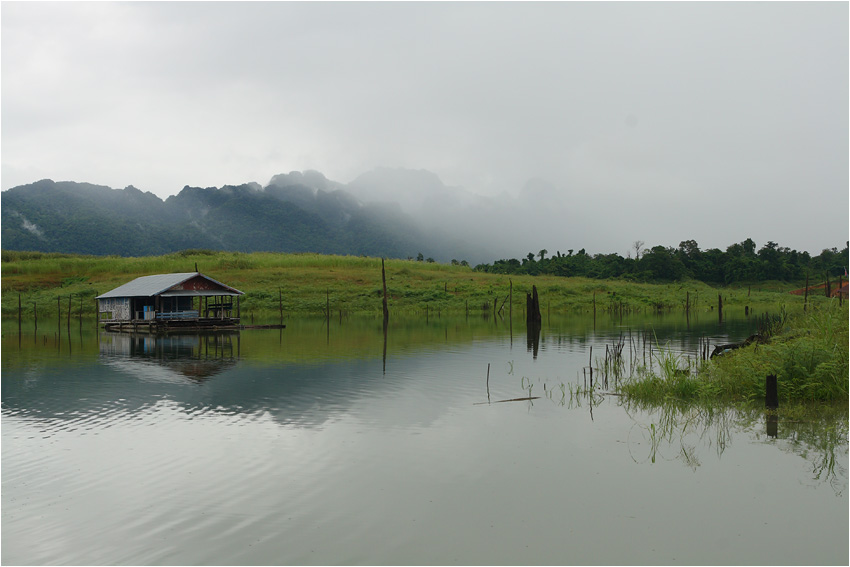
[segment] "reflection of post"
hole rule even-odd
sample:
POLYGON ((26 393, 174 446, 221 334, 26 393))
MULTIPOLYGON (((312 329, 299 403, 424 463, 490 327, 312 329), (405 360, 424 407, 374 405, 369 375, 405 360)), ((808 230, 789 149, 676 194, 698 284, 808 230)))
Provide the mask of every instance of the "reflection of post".
POLYGON ((383 374, 387 373, 386 372, 386 365, 387 347, 388 325, 386 320, 383 325, 383 374))
POLYGON ((533 353, 533 358, 536 359, 538 354, 541 330, 541 326, 538 324, 532 324, 527 327, 527 347, 528 351, 533 353))
POLYGON ((768 412, 766 416, 766 433, 769 437, 776 438, 778 435, 778 415, 773 412, 768 412))

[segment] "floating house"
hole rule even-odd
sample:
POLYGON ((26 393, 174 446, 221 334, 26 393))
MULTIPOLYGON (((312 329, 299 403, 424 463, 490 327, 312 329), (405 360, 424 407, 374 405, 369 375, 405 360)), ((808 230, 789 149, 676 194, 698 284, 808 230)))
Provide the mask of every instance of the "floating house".
POLYGON ((167 330, 173 328, 205 328, 238 326, 240 321, 239 298, 244 293, 198 272, 153 275, 140 277, 97 297, 98 305, 98 321, 108 329, 128 329, 167 330), (234 311, 234 297, 236 302, 234 311))

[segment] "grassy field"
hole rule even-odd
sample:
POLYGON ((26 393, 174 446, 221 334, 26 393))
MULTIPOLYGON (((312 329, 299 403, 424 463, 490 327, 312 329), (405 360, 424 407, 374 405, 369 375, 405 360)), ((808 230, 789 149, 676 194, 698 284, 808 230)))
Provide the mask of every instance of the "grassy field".
MULTIPOLYGON (((62 313, 67 313, 68 297, 72 296, 72 313, 76 317, 82 307, 84 317, 94 317, 95 297, 140 276, 162 273, 198 271, 245 292, 240 302, 243 319, 254 315, 259 321, 278 318, 281 304, 286 317, 323 313, 328 302, 332 312, 380 313, 382 291, 380 258, 302 254, 216 252, 200 250, 189 250, 161 256, 132 258, 67 255, 3 251, 2 256, 2 317, 17 318, 19 296, 24 319, 55 317, 57 313, 57 298, 61 298, 62 313)), ((390 310, 398 312, 438 311, 452 313, 492 311, 495 299, 498 309, 510 309, 506 302, 512 282, 514 317, 525 312, 525 294, 536 284, 540 296, 541 310, 554 313, 575 311, 626 312, 683 309, 687 303, 693 311, 705 312, 717 309, 718 295, 722 296, 724 309, 742 309, 746 305, 773 303, 802 304, 803 298, 786 293, 796 286, 772 282, 750 286, 716 289, 697 281, 668 284, 639 284, 622 281, 546 276, 508 276, 475 272, 470 267, 403 260, 386 260, 386 268, 390 310)), ((822 298, 809 297, 809 302, 818 303, 822 298)))

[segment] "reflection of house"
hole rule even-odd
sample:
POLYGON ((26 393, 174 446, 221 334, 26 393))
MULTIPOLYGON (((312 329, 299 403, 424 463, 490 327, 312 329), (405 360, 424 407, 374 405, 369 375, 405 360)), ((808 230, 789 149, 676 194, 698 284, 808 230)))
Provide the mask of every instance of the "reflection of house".
POLYGON ((235 325, 239 323, 239 297, 244 293, 198 272, 143 276, 97 297, 98 303, 99 321, 107 327, 142 326, 151 329, 178 327, 203 327, 235 325), (233 297, 237 298, 235 315, 233 297))
POLYGON ((239 333, 198 333, 190 335, 171 334, 161 335, 104 332, 99 337, 99 347, 100 353, 106 363, 139 376, 148 381, 171 382, 179 383, 188 378, 198 381, 203 380, 234 366, 239 356, 239 333))

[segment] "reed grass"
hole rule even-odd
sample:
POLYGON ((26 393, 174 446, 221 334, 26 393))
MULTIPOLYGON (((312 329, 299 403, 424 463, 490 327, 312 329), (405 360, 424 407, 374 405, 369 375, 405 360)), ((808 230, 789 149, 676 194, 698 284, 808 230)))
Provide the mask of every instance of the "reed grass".
POLYGON ((656 364, 648 368, 642 368, 631 378, 620 383, 618 391, 633 400, 658 403, 674 400, 689 401, 718 400, 728 402, 753 404, 763 402, 765 395, 765 380, 768 375, 777 375, 780 402, 819 402, 841 400, 847 401, 850 370, 848 351, 848 308, 834 301, 779 319, 769 319, 772 334, 766 344, 753 344, 727 353, 694 366, 683 364, 682 357, 663 349, 656 354, 656 364))

